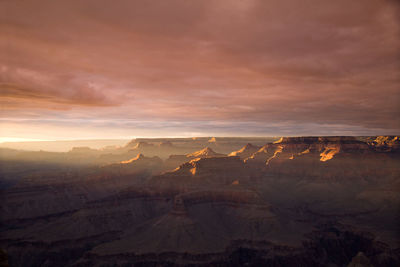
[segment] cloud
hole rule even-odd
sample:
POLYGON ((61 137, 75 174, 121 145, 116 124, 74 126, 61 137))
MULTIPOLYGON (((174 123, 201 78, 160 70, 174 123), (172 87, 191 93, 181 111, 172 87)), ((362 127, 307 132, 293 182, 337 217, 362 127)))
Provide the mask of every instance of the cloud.
POLYGON ((228 130, 240 133, 242 126, 257 134, 269 133, 265 125, 280 125, 281 132, 320 132, 340 126, 343 132, 354 131, 377 134, 388 128, 397 133, 400 129, 400 33, 400 7, 396 1, 377 0, 333 1, 308 0, 299 2, 271 0, 231 1, 120 1, 116 4, 101 1, 3 1, 0 5, 7 11, 0 14, 0 49, 1 73, 3 117, 48 119, 67 118, 73 121, 83 118, 95 120, 100 117, 111 122, 117 119, 153 121, 153 128, 160 121, 183 122, 174 130, 178 133, 191 123, 214 122, 229 122, 228 130), (253 124, 243 126, 247 121, 253 124))
POLYGON ((3 108, 9 107, 13 109, 18 106, 35 106, 46 109, 50 109, 56 106, 59 109, 68 109, 69 107, 80 106, 98 107, 107 106, 113 106, 119 104, 113 101, 113 97, 107 97, 104 90, 98 85, 85 78, 81 78, 77 76, 61 75, 53 74, 48 76, 48 73, 24 68, 11 68, 8 66, 3 66, 0 71, 0 79, 1 77, 0 88, 1 92, 0 99, 3 103, 8 103, 3 108))
POLYGON ((33 102, 33 104, 47 104, 51 103, 56 104, 75 105, 92 106, 108 106, 113 104, 106 99, 104 95, 96 93, 89 87, 84 88, 80 88, 74 92, 69 92, 66 94, 62 94, 62 92, 47 91, 34 88, 26 88, 11 84, 0 84, 0 90, 2 91, 1 98, 3 99, 7 99, 11 102, 26 101, 33 102))

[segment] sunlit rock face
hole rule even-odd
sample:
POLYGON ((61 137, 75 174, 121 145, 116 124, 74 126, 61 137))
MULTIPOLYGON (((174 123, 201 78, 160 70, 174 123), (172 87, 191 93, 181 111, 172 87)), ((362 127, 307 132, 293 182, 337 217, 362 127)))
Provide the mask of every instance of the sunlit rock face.
POLYGON ((151 148, 155 147, 155 145, 142 141, 137 143, 136 144, 132 149, 142 149, 151 148))
POLYGON ((398 136, 378 136, 376 137, 372 137, 367 139, 368 144, 372 147, 377 151, 386 152, 393 152, 397 153, 400 152, 400 137, 398 136))
POLYGON ((238 156, 226 157, 214 157, 196 158, 181 165, 173 171, 154 177, 153 178, 153 182, 165 185, 167 184, 180 186, 184 185, 201 184, 207 185, 210 184, 216 184, 227 185, 232 183, 237 180, 243 182, 248 181, 251 171, 238 156))
POLYGON ((226 155, 219 153, 216 152, 212 149, 208 147, 205 148, 185 155, 170 155, 168 159, 165 160, 164 165, 164 170, 171 170, 175 169, 181 165, 182 164, 191 160, 199 158, 222 157, 226 156, 226 155))
MULTIPOLYGON (((171 155, 175 154, 177 155, 186 154, 190 152, 194 151, 193 147, 191 143, 187 144, 186 143, 179 145, 174 144, 173 142, 166 139, 154 140, 150 139, 145 139, 143 140, 139 139, 135 139, 130 142, 124 147, 119 150, 122 155, 132 153, 136 154, 141 153, 147 156, 157 156, 163 159, 167 159, 171 155)), ((199 146, 194 146, 197 148, 199 146)))
POLYGON ((211 138, 207 141, 210 143, 216 143, 217 141, 218 140, 214 137, 211 138))
POLYGON ((330 159, 332 159, 334 155, 340 153, 338 152, 366 153, 371 150, 369 146, 364 142, 358 140, 354 137, 284 137, 278 141, 273 143, 278 146, 282 146, 284 151, 289 152, 289 151, 294 154, 306 154, 306 152, 319 152, 322 154, 321 157, 324 157, 323 161, 330 159))
POLYGON ((147 157, 142 154, 138 154, 137 156, 129 160, 123 161, 105 166, 101 169, 106 172, 112 172, 112 173, 125 175, 127 174, 144 173, 155 174, 161 170, 163 162, 160 158, 156 156, 152 157, 147 157))
POLYGON ((374 153, 373 149, 366 143, 358 140, 353 137, 299 137, 294 138, 283 138, 278 142, 274 143, 275 147, 274 155, 266 160, 266 167, 269 172, 276 173, 283 175, 291 175, 301 177, 311 177, 333 179, 348 179, 349 177, 357 179, 363 179, 376 176, 383 171, 377 165, 377 161, 385 159, 386 155, 374 153))
POLYGON ((335 180, 340 179, 379 179, 379 177, 393 177, 393 170, 395 170, 397 153, 380 153, 383 152, 395 152, 397 139, 395 137, 389 138, 385 138, 379 137, 368 143, 354 137, 284 137, 273 143, 267 144, 245 160, 245 163, 253 168, 263 169, 266 173, 292 176, 306 178, 335 180))
POLYGON ((244 147, 237 151, 232 152, 228 155, 231 156, 238 156, 242 159, 246 159, 251 156, 255 153, 261 148, 253 145, 249 143, 244 146, 244 147))
POLYGON ((195 153, 191 153, 185 156, 188 158, 200 158, 217 157, 221 157, 226 155, 220 153, 216 153, 215 151, 208 147, 205 148, 199 151, 193 152, 195 153))
POLYGON ((246 164, 251 164, 256 167, 265 167, 265 165, 268 159, 269 159, 274 155, 276 150, 277 150, 277 146, 273 144, 267 144, 263 146, 249 157, 245 159, 246 164))

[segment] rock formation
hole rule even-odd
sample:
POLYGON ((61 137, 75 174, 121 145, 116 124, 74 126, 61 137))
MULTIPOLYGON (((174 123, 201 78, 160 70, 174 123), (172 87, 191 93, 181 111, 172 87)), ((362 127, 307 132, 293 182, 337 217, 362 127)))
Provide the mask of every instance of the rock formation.
POLYGON ((203 149, 202 150, 191 153, 186 155, 186 157, 190 159, 199 158, 217 157, 221 157, 226 155, 218 153, 217 153, 212 150, 211 148, 207 147, 203 149))
POLYGON ((155 174, 161 170, 163 162, 160 158, 156 156, 152 157, 146 157, 142 154, 140 152, 137 156, 129 160, 123 161, 102 167, 103 171, 110 172, 117 174, 123 175, 139 173, 147 172, 150 174, 155 174))
POLYGON ((232 142, 240 142, 233 150, 239 149, 234 155, 226 156, 208 148, 197 151, 196 146, 213 145, 208 138, 190 139, 140 139, 131 144, 130 150, 140 143, 139 147, 153 152, 189 149, 197 152, 176 154, 164 162, 160 157, 126 150, 110 151, 114 157, 124 157, 120 161, 101 166, 93 165, 93 155, 78 153, 86 165, 63 165, 65 161, 75 153, 55 153, 6 151, 1 157, 0 174, 1 187, 0 202, 0 246, 6 254, 10 266, 163 266, 167 265, 200 266, 398 266, 400 262, 398 235, 400 195, 400 157, 396 151, 397 137, 285 137, 276 142, 270 142, 259 148, 249 145, 239 150, 242 145, 259 139, 231 138, 218 138, 219 147, 231 148, 232 142), (41 162, 45 157, 58 157, 58 163, 41 162), (162 173, 168 163, 173 170, 162 173))
POLYGON ((168 159, 165 162, 164 169, 167 170, 172 170, 178 167, 182 164, 191 160, 198 158, 220 157, 226 156, 223 154, 217 153, 207 146, 206 148, 184 155, 170 155, 168 159))
POLYGON ((240 149, 241 150, 235 151, 230 153, 229 156, 238 156, 242 159, 246 159, 253 155, 255 153, 260 149, 260 147, 254 146, 251 144, 249 143, 240 149))
POLYGON ((369 145, 373 147, 376 151, 387 152, 400 152, 400 137, 398 136, 378 136, 376 137, 368 138, 367 141, 369 145))

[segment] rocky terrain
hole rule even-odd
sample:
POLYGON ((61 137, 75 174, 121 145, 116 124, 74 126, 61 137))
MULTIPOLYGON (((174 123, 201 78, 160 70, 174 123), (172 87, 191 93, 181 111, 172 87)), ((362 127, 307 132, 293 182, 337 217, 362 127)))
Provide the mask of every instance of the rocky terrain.
POLYGON ((171 155, 165 160, 164 165, 164 169, 167 170, 172 170, 178 167, 182 164, 191 160, 201 158, 210 158, 221 157, 226 156, 226 155, 219 153, 217 153, 207 146, 206 148, 184 155, 171 155))
POLYGON ((246 159, 250 157, 260 149, 260 147, 252 145, 252 144, 249 143, 247 144, 239 150, 235 151, 230 153, 229 156, 238 156, 242 159, 246 159))
POLYGON ((102 149, 80 147, 64 153, 19 151, 8 149, 1 150, 1 166, 0 243, 2 264, 12 266, 262 266, 400 266, 400 149, 398 136, 380 136, 376 137, 284 137, 279 139, 241 138, 159 139, 137 139, 121 147, 102 149))

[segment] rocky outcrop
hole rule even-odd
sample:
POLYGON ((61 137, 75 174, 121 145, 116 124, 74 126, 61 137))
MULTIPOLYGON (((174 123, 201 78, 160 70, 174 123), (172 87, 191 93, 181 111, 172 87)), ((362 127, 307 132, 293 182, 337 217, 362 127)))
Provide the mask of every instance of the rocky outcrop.
POLYGON ((152 157, 147 157, 140 153, 137 156, 129 160, 123 161, 119 163, 112 164, 102 167, 102 170, 106 172, 110 172, 114 174, 122 175, 133 174, 143 173, 147 173, 151 175, 155 174, 161 170, 163 162, 160 158, 156 156, 152 157))
POLYGON ((398 136, 376 136, 378 137, 373 137, 367 138, 367 141, 370 146, 375 150, 381 152, 400 152, 400 137, 398 136))
POLYGON ((366 153, 371 151, 370 147, 365 142, 361 141, 354 137, 342 137, 283 137, 279 140, 273 143, 276 145, 285 147, 283 149, 287 151, 289 150, 294 153, 299 153, 304 151, 308 149, 311 151, 316 151, 321 152, 327 149, 335 149, 339 151, 353 153, 366 153))
MULTIPOLYGON (((150 176, 163 163, 159 158, 140 153, 108 166, 59 170, 59 166, 37 170, 37 165, 27 166, 20 172, 8 172, 13 169, 19 169, 21 165, 3 164, 1 175, 10 177, 17 173, 20 177, 16 182, 2 189, 0 196, 0 245, 7 253, 10 266, 147 266, 152 265, 213 266, 344 266, 370 263, 374 266, 398 266, 400 261, 398 243, 399 172, 399 157, 385 148, 391 146, 393 138, 367 142, 365 138, 339 137, 297 137, 283 138, 278 142, 266 144, 244 160, 239 156, 225 156, 208 149, 169 157, 182 162, 175 170, 150 176)), ((141 141, 155 144, 154 149, 161 150, 163 140, 146 140, 141 141)), ((240 142, 232 151, 251 141, 238 138, 240 142)), ((175 138, 172 146, 185 141, 175 138)), ((218 146, 227 141, 218 137, 218 146)), ((209 138, 202 138, 202 148, 209 138)))
POLYGON ((368 177, 377 176, 380 171, 382 174, 382 159, 384 164, 388 164, 388 169, 392 169, 395 161, 385 154, 378 153, 368 144, 354 137, 284 137, 277 141, 264 146, 251 156, 245 160, 246 164, 255 168, 265 169, 266 172, 282 175, 294 175, 301 177, 324 179, 324 177, 330 179, 347 179, 351 177, 359 179, 369 179, 368 177), (362 165, 366 166, 364 168, 360 167, 362 165))
POLYGON ((181 140, 180 141, 181 144, 176 145, 172 142, 167 139, 165 140, 161 139, 159 143, 157 138, 151 142, 140 140, 134 140, 124 148, 131 152, 140 153, 144 154, 148 156, 157 156, 163 159, 167 159, 171 155, 183 155, 188 153, 196 149, 199 149, 201 144, 191 144, 194 142, 190 141, 187 144, 181 140))
POLYGON ((144 149, 151 148, 155 147, 155 145, 145 142, 142 141, 137 143, 136 144, 132 149, 138 150, 140 149, 144 149))
POLYGON ((268 159, 272 157, 277 149, 277 146, 273 144, 267 144, 263 146, 249 157, 246 159, 245 160, 246 163, 251 164, 255 164, 261 166, 265 165, 268 159))
POLYGON ((210 148, 208 147, 207 147, 203 149, 202 150, 191 153, 186 155, 186 157, 190 159, 199 158, 219 157, 226 156, 223 154, 217 153, 210 148))
POLYGON ((243 160, 248 158, 258 151, 260 148, 261 147, 254 146, 251 144, 249 143, 247 144, 239 150, 235 151, 230 153, 229 156, 238 156, 243 160))
POLYGON ((305 144, 326 143, 339 143, 344 144, 348 143, 350 144, 359 143, 363 143, 356 138, 357 137, 349 136, 329 136, 317 137, 313 136, 309 137, 305 136, 306 137, 282 137, 278 140, 273 143, 276 144, 305 144))
POLYGON ((152 178, 152 182, 157 184, 181 186, 205 184, 203 185, 212 184, 229 185, 236 181, 240 181, 240 183, 247 183, 251 178, 252 170, 247 168, 239 156, 232 156, 230 157, 226 156, 224 157, 216 157, 196 158, 181 165, 173 171, 165 173, 161 175, 152 178))
POLYGON ((210 143, 216 143, 217 141, 215 137, 211 137, 208 141, 210 143))
POLYGON ((164 168, 166 170, 171 170, 175 169, 181 165, 182 164, 191 160, 199 158, 222 157, 226 156, 226 155, 218 153, 215 152, 215 151, 208 147, 205 148, 185 155, 170 155, 168 159, 165 161, 164 168))
POLYGON ((373 177, 378 178, 378 174, 382 172, 381 163, 377 163, 388 156, 376 153, 364 142, 360 141, 353 137, 308 137, 306 138, 283 138, 278 142, 273 144, 275 147, 274 155, 266 161, 266 167, 268 171, 282 175, 295 175, 301 177, 336 180, 339 179, 369 179, 373 177))

